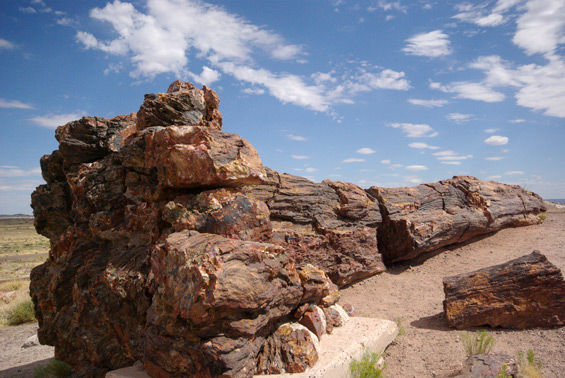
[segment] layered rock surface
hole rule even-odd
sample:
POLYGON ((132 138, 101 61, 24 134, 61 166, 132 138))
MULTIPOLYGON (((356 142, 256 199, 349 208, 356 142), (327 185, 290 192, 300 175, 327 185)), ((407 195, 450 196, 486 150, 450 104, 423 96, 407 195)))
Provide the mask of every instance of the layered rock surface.
POLYGON ((534 327, 560 326, 565 324, 565 283, 561 271, 554 265, 549 262, 545 256, 537 251, 530 254, 502 264, 472 272, 444 278, 443 283, 445 296, 444 309, 448 325, 458 329, 462 329, 476 326, 489 325, 493 327, 516 328, 520 329, 534 327))
POLYGON ((45 183, 32 194, 36 230, 51 239, 50 259, 31 273, 31 292, 40 326, 39 341, 56 346, 56 357, 73 366, 77 377, 100 377, 107 371, 142 361, 146 370, 156 377, 250 377, 256 371, 259 358, 265 370, 290 368, 281 364, 312 360, 308 345, 304 345, 306 360, 289 358, 280 347, 289 336, 305 339, 303 332, 289 332, 274 340, 272 336, 285 323, 298 320, 313 304, 328 308, 340 298, 336 288, 385 270, 381 255, 389 263, 504 227, 531 224, 543 207, 540 198, 519 188, 464 177, 413 188, 363 190, 356 185, 328 180, 319 183, 264 168, 256 151, 244 138, 222 131, 218 95, 208 88, 198 89, 188 83, 174 82, 165 94, 148 94, 138 113, 112 118, 86 117, 57 128, 58 150, 40 160, 45 183), (274 352, 275 359, 260 359, 268 348, 274 352))
POLYGON ((377 198, 380 204, 384 223, 378 230, 379 250, 387 263, 411 259, 423 253, 432 251, 451 244, 464 242, 475 236, 494 232, 504 228, 537 224, 539 220, 537 214, 546 210, 543 200, 537 195, 518 186, 507 185, 491 181, 482 181, 470 176, 456 176, 451 179, 417 186, 410 188, 385 188, 371 187, 367 192, 377 198))

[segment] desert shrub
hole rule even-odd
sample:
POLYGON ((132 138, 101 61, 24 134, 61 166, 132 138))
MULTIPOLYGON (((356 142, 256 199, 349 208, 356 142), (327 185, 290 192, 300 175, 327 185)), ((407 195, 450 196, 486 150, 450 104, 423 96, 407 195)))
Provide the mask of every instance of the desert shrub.
POLYGON ((51 359, 46 365, 35 368, 34 377, 37 378, 69 377, 72 373, 72 368, 68 365, 60 361, 55 359, 51 359))
POLYGON ((499 373, 498 374, 496 378, 513 378, 513 376, 508 373, 507 369, 507 365, 505 364, 503 364, 503 366, 499 373))
POLYGON ((381 355, 377 353, 371 352, 365 349, 363 353, 362 357, 360 361, 355 360, 351 361, 349 368, 350 368, 350 378, 384 378, 383 369, 378 366, 379 358, 380 360, 381 355))
POLYGON ((542 378, 541 372, 542 364, 540 360, 535 357, 535 353, 532 349, 528 349, 525 357, 523 352, 518 353, 518 376, 521 378, 542 378))
POLYGON ((489 335, 486 330, 477 330, 474 334, 466 333, 461 334, 461 336, 467 355, 470 356, 477 354, 482 354, 489 353, 493 346, 495 341, 493 336, 489 335))
POLYGON ((17 304, 7 311, 6 317, 6 321, 8 325, 16 325, 34 322, 36 321, 35 316, 33 303, 32 303, 31 299, 27 299, 19 302, 17 304))
POLYGON ((403 326, 403 319, 399 317, 397 317, 396 322, 398 329, 398 335, 401 336, 406 334, 406 330, 403 326))
POLYGON ((540 224, 544 222, 547 217, 545 213, 540 213, 538 216, 538 224, 540 224))

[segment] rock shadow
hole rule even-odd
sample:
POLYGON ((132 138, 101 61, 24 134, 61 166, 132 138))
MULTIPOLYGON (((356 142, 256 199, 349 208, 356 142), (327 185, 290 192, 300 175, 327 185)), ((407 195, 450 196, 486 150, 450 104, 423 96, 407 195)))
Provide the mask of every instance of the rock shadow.
POLYGON ((444 313, 441 312, 434 315, 422 317, 418 319, 411 322, 410 325, 416 328, 432 330, 443 331, 454 331, 454 329, 448 327, 447 324, 444 313))
POLYGON ((27 378, 35 376, 35 369, 39 367, 47 364, 52 358, 47 358, 45 359, 36 361, 23 365, 17 366, 3 370, 0 370, 0 378, 27 378))
POLYGON ((442 247, 436 250, 424 253, 413 258, 405 261, 396 262, 386 266, 387 268, 386 272, 395 275, 400 274, 412 267, 422 265, 428 260, 442 253, 449 251, 454 251, 460 248, 482 240, 490 237, 497 233, 497 231, 489 233, 475 236, 463 242, 457 243, 442 247))

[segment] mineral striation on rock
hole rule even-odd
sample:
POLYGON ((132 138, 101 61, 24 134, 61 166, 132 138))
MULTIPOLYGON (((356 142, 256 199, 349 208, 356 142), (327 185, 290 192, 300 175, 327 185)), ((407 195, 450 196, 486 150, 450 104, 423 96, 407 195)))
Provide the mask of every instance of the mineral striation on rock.
POLYGON ((318 314, 331 314, 331 328, 340 324, 334 305, 339 298, 338 288, 385 270, 383 258, 390 263, 504 227, 531 224, 543 205, 536 195, 515 187, 463 177, 412 188, 364 190, 356 185, 328 180, 318 183, 265 168, 254 148, 244 138, 223 131, 218 95, 212 90, 177 81, 164 93, 146 95, 138 113, 111 118, 86 117, 59 127, 55 133, 60 148, 40 160, 45 182, 31 195, 37 231, 51 240, 49 260, 32 271, 30 289, 40 327, 38 333, 40 343, 54 345, 56 357, 75 368, 75 377, 102 377, 106 371, 131 365, 139 359, 152 377, 250 377, 257 371, 301 371, 315 362, 315 341, 294 325, 315 305, 322 307, 318 314), (293 349, 283 344, 283 340, 301 340, 293 349))
POLYGON ((493 327, 518 328, 560 326, 565 324, 565 283, 561 271, 547 260, 546 256, 535 250, 530 254, 502 264, 472 272, 444 278, 443 282, 445 295, 444 308, 448 325, 458 329, 462 329, 476 326, 489 325, 493 327))
POLYGON ((546 210, 543 200, 537 195, 518 186, 506 185, 490 181, 486 182, 469 176, 456 176, 451 179, 433 183, 419 185, 411 188, 385 188, 371 187, 367 192, 377 198, 381 207, 383 222, 378 231, 379 251, 386 263, 411 259, 425 252, 429 252, 451 244, 463 242, 475 236, 490 233, 504 228, 538 224, 537 214, 546 210))

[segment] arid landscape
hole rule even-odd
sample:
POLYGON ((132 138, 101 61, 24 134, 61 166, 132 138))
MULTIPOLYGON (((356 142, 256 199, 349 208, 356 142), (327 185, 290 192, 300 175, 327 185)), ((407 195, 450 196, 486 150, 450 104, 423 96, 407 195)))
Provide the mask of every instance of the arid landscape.
MULTIPOLYGON (((451 377, 459 371, 466 357, 460 331, 449 329, 443 316, 442 302, 444 298, 441 278, 502 263, 537 250, 545 254, 549 260, 561 270, 565 270, 565 209, 549 206, 546 219, 542 224, 528 227, 505 229, 490 236, 461 245, 445 248, 440 251, 425 255, 409 263, 398 263, 386 272, 372 277, 343 289, 340 304, 350 303, 354 306, 357 316, 378 317, 400 322, 406 333, 398 336, 385 353, 386 368, 385 373, 388 378, 421 377, 451 377)), ((565 327, 519 330, 494 329, 486 328, 496 340, 492 353, 503 353, 516 357, 520 353, 532 348, 541 361, 543 378, 561 378, 565 369, 565 327)), ((0 343, 3 347, 3 352, 0 356, 0 378, 32 378, 36 367, 46 364, 53 355, 53 347, 39 345, 27 348, 21 348, 25 341, 38 329, 36 324, 0 327, 0 343)), ((35 239, 30 231, 24 240, 35 239)))

